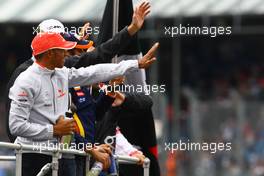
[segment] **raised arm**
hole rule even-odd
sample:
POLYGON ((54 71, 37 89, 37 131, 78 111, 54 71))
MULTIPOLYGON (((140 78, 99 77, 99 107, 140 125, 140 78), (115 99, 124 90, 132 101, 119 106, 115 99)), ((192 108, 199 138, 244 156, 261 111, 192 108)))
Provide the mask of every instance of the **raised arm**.
POLYGON ((158 48, 159 44, 157 43, 153 45, 153 46, 148 52, 148 53, 138 60, 133 60, 123 61, 117 64, 100 64, 88 67, 84 67, 77 69, 73 68, 65 70, 68 72, 69 86, 70 87, 89 85, 91 85, 95 83, 102 82, 110 80, 119 76, 122 76, 128 73, 136 70, 142 68, 148 68, 156 59, 154 56, 155 52, 158 48))
POLYGON ((150 4, 145 2, 143 2, 137 7, 136 7, 132 17, 132 21, 130 25, 126 27, 119 32, 112 38, 98 46, 93 51, 82 54, 80 57, 76 56, 67 58, 65 61, 65 66, 69 68, 72 67, 79 68, 97 64, 102 63, 110 63, 112 58, 133 39, 133 37, 142 27, 145 20, 145 18, 150 12, 150 4))

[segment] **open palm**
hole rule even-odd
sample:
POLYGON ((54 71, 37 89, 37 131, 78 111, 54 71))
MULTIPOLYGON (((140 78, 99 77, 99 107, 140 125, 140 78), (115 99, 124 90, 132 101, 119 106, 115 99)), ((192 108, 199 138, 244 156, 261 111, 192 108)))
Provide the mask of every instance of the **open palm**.
POLYGON ((144 2, 142 3, 138 6, 135 8, 134 13, 132 19, 132 24, 138 28, 139 29, 141 28, 144 22, 145 18, 150 12, 150 6, 149 2, 144 2))

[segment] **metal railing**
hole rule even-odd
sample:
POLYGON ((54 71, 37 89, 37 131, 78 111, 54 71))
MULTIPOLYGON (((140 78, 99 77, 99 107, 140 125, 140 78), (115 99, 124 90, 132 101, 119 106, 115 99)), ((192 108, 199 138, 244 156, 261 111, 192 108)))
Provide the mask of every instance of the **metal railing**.
MULTIPOLYGON (((52 169, 52 176, 57 176, 58 174, 58 161, 61 156, 61 154, 69 154, 82 156, 86 156, 88 162, 86 162, 86 171, 89 171, 89 167, 90 155, 83 151, 70 149, 53 148, 49 147, 37 146, 27 145, 17 144, 5 142, 0 142, 0 148, 6 148, 15 150, 16 155, 14 156, 0 156, 0 161, 15 161, 16 163, 16 171, 15 169, 16 176, 22 176, 22 155, 23 151, 41 151, 46 153, 50 153, 52 157, 52 163, 47 163, 41 170, 37 176, 42 176, 44 172, 45 173, 46 169, 52 169)), ((135 164, 139 162, 138 158, 126 156, 114 155, 115 158, 118 164, 135 164)), ((149 176, 150 159, 146 158, 143 165, 144 176, 149 176)))

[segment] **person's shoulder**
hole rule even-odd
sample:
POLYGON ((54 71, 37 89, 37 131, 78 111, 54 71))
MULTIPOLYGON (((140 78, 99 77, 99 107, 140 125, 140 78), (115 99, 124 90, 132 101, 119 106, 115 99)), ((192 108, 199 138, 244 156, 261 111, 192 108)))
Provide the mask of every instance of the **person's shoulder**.
POLYGON ((29 66, 22 72, 18 75, 14 83, 15 84, 23 85, 27 85, 29 87, 33 87, 38 85, 36 84, 40 82, 40 79, 41 75, 37 74, 34 70, 32 65, 29 66))
POLYGON ((31 59, 29 59, 27 60, 21 64, 14 70, 10 80, 15 79, 23 72, 30 66, 33 64, 33 60, 31 59))

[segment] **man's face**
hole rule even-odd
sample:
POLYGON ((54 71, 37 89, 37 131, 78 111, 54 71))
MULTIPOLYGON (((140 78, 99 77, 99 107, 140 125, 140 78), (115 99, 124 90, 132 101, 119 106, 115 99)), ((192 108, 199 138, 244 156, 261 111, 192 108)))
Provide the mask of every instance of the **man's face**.
POLYGON ((77 55, 78 56, 87 51, 85 49, 73 48, 75 49, 68 50, 69 54, 72 56, 76 56, 77 55))
POLYGON ((53 64, 55 68, 62 68, 64 66, 65 58, 67 55, 67 51, 62 49, 54 49, 52 50, 51 51, 51 57, 52 57, 51 59, 53 64))

